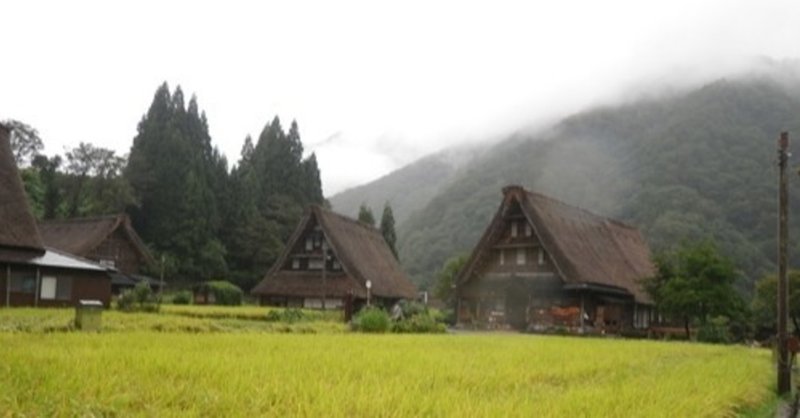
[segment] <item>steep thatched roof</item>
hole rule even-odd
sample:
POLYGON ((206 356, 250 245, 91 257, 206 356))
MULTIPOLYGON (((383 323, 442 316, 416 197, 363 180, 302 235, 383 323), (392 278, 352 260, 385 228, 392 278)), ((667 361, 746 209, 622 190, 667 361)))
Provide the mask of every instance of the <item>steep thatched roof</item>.
POLYGON ((539 238, 544 249, 551 255, 557 271, 566 285, 598 285, 623 290, 632 295, 641 303, 651 303, 651 299, 642 288, 640 280, 653 276, 655 272, 648 247, 637 228, 618 221, 603 217, 540 194, 527 191, 519 186, 510 186, 503 189, 504 199, 490 225, 459 276, 459 284, 468 281, 475 275, 479 260, 488 253, 503 222, 503 214, 516 202, 539 238))
POLYGON ((252 290, 252 294, 263 295, 304 296, 321 296, 321 271, 302 271, 286 270, 282 268, 311 222, 316 222, 321 228, 330 246, 331 250, 342 265, 342 272, 327 272, 325 294, 331 296, 344 296, 351 291, 355 297, 366 297, 366 281, 370 280, 372 284, 371 292, 374 296, 390 298, 416 298, 416 289, 402 269, 389 248, 378 229, 316 206, 310 206, 288 243, 284 252, 262 281, 252 290))
POLYGON ((39 229, 44 243, 48 246, 81 256, 86 256, 119 229, 127 236, 132 245, 148 264, 156 264, 149 251, 133 228, 129 218, 125 213, 105 216, 43 221, 39 223, 39 229))
POLYGON ((32 250, 38 252, 44 252, 44 247, 35 223, 35 219, 29 206, 23 184, 14 160, 10 143, 10 131, 4 126, 0 124, 0 247, 23 250, 32 250))

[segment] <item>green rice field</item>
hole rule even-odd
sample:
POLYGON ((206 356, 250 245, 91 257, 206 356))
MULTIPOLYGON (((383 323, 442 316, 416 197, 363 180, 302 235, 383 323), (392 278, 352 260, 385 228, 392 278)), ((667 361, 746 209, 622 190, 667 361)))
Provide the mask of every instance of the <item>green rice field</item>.
POLYGON ((190 311, 208 309, 206 315, 187 316, 175 313, 147 314, 104 313, 104 331, 97 333, 66 331, 56 326, 69 315, 69 310, 0 309, 0 416, 269 416, 414 417, 418 416, 621 417, 715 417, 748 414, 771 402, 774 376, 769 351, 744 347, 593 338, 553 337, 499 333, 477 333, 430 335, 368 335, 351 333, 324 318, 306 324, 313 332, 281 332, 258 324, 280 325, 256 319, 228 319, 210 314, 217 308, 187 307, 190 311), (25 317, 52 324, 53 329, 16 327, 8 324, 25 322, 25 317), (252 327, 222 326, 228 321, 250 322, 252 327), (214 329, 191 328, 194 320, 214 329), (161 321, 162 329, 152 330, 153 321, 161 321))

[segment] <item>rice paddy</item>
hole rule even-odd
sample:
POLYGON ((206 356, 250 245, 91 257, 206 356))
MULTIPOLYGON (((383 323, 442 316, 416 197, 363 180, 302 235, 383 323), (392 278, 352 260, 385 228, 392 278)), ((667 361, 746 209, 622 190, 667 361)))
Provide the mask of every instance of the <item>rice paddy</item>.
POLYGON ((345 328, 319 327, 311 334, 276 333, 260 327, 187 332, 179 326, 166 330, 151 330, 153 318, 169 321, 205 321, 206 326, 233 321, 270 324, 259 320, 200 318, 170 314, 127 314, 105 311, 103 333, 55 332, 34 328, 24 331, 3 325, 29 316, 56 326, 69 310, 4 310, 0 311, 0 410, 9 416, 381 416, 488 416, 553 417, 599 416, 708 417, 733 416, 771 401, 773 373, 769 351, 732 346, 505 334, 393 335, 366 335, 346 332, 345 328), (120 328, 120 323, 139 323, 120 328))

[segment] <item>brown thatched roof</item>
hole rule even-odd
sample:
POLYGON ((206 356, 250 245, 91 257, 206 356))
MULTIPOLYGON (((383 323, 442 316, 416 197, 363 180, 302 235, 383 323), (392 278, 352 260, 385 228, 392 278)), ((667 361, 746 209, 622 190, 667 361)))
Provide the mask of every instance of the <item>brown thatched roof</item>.
POLYGON ((43 241, 47 246, 57 248, 64 251, 81 256, 86 256, 119 229, 126 235, 136 250, 148 264, 154 265, 155 261, 149 251, 133 228, 129 217, 125 214, 117 214, 95 217, 43 221, 39 223, 39 228, 43 241))
POLYGON ((24 250, 33 250, 37 252, 44 252, 44 247, 35 223, 35 219, 29 206, 24 188, 12 152, 10 144, 10 131, 4 126, 0 124, 0 247, 24 250))
POLYGON ((315 205, 308 209, 287 245, 284 252, 262 281, 252 290, 252 294, 263 295, 304 296, 321 296, 321 271, 298 271, 282 269, 296 244, 308 227, 310 222, 318 223, 330 246, 331 250, 342 265, 342 273, 327 272, 326 295, 335 296, 343 296, 351 291, 355 297, 366 297, 366 281, 370 280, 372 284, 371 295, 388 298, 416 298, 416 289, 402 269, 389 248, 378 229, 327 210, 315 205))
POLYGON ((655 271, 649 248, 638 230, 634 227, 615 220, 603 217, 540 194, 527 191, 519 186, 509 186, 503 189, 504 199, 493 220, 459 276, 459 284, 471 279, 475 273, 477 264, 491 246, 503 220, 503 215, 513 203, 517 202, 539 238, 543 247, 551 256, 561 278, 567 285, 597 285, 624 290, 634 296, 638 303, 651 303, 651 299, 643 289, 640 280, 654 276, 655 271))

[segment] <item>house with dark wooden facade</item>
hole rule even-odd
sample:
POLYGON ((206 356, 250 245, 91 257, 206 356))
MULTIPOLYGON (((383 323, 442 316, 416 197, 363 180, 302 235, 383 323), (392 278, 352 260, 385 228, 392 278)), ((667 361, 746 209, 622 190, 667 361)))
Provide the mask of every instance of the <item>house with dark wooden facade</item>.
POLYGON ((628 328, 646 328, 654 318, 651 299, 641 286, 641 281, 655 274, 648 246, 636 228, 618 221, 600 216, 540 194, 528 191, 519 186, 508 186, 503 189, 503 199, 498 209, 456 280, 457 320, 459 325, 539 331, 562 329, 578 332, 615 332, 628 328))
POLYGON ((146 267, 152 269, 156 267, 156 262, 146 246, 134 229, 126 213, 96 217, 41 221, 38 226, 45 245, 94 261, 109 269, 112 279, 112 290, 116 295, 126 288, 130 288, 142 281, 147 281, 152 286, 159 286, 159 280, 144 276, 146 267))
POLYGON ((73 306, 81 299, 98 299, 107 306, 111 297, 111 280, 105 268, 88 260, 45 246, 42 240, 34 217, 29 206, 20 176, 13 157, 9 140, 9 130, 0 124, 0 306, 73 306))
POLYGON ((311 206, 305 213, 282 254, 263 279, 250 293, 259 297, 261 305, 313 308, 323 308, 323 299, 326 309, 342 309, 350 301, 357 306, 365 303, 369 295, 373 304, 388 306, 402 299, 415 299, 417 290, 402 269, 386 243, 380 231, 373 227, 317 206, 311 206))

